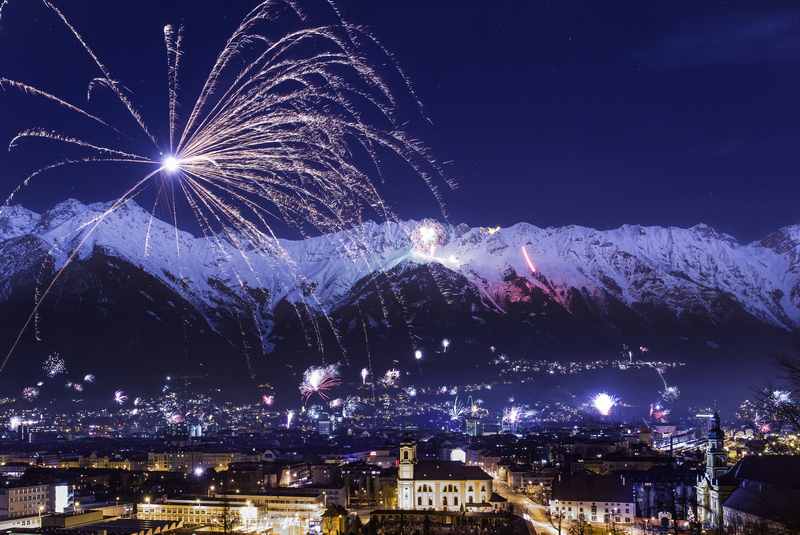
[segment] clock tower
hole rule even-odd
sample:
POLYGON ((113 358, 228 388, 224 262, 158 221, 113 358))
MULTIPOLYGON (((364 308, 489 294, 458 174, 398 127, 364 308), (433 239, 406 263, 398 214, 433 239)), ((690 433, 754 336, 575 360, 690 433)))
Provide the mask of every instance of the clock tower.
POLYGON ((409 441, 405 441, 400 444, 399 452, 400 456, 398 470, 398 504, 400 509, 414 509, 413 502, 414 497, 413 489, 414 467, 417 461, 416 454, 416 443, 409 441))

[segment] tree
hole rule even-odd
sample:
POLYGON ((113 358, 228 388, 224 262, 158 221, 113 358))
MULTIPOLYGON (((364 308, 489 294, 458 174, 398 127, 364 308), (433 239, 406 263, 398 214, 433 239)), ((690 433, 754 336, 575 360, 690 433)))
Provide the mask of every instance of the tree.
POLYGON ((579 517, 578 519, 570 523, 570 525, 567 531, 568 535, 591 535, 591 526, 583 517, 579 517))
POLYGON ((559 511, 554 512, 550 509, 546 509, 546 514, 548 521, 553 528, 553 529, 557 530, 558 535, 562 535, 562 529, 563 513, 559 511))
POLYGON ((761 417, 784 424, 788 424, 800 431, 800 346, 793 355, 784 355, 778 358, 778 366, 780 370, 780 384, 768 386, 760 391, 755 402, 755 406, 761 417))

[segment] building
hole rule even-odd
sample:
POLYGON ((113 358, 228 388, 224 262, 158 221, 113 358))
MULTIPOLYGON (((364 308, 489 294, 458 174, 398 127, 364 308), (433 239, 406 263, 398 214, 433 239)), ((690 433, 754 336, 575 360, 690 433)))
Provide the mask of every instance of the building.
POLYGON ((552 517, 571 521, 582 520, 592 523, 625 525, 634 523, 636 512, 632 485, 622 476, 613 475, 603 476, 580 473, 554 483, 549 507, 552 517))
POLYGON ((421 461, 417 460, 416 443, 404 442, 400 447, 400 457, 397 480, 398 508, 405 510, 428 510, 439 511, 492 510, 506 507, 505 499, 493 493, 492 478, 480 468, 455 461, 421 461))
POLYGON ((724 433, 721 428, 719 415, 715 412, 711 427, 708 433, 706 453, 706 467, 704 472, 698 475, 697 486, 697 503, 698 519, 704 527, 711 529, 719 529, 723 524, 723 509, 722 505, 735 489, 737 482, 729 473, 724 446, 724 433))
POLYGON ((189 527, 203 527, 215 531, 229 531, 235 529, 252 529, 257 525, 258 517, 258 510, 253 504, 244 499, 194 498, 196 499, 180 499, 168 500, 158 503, 151 503, 147 500, 137 505, 137 519, 150 521, 155 520, 177 522, 189 527))
POLYGON ((262 456, 255 454, 245 454, 221 451, 190 451, 179 450, 166 452, 148 452, 148 469, 154 471, 178 471, 188 473, 210 469, 221 471, 227 470, 231 463, 249 461, 260 461, 262 456))
POLYGON ((246 494, 218 495, 185 499, 169 499, 158 503, 146 501, 137 505, 137 518, 141 520, 162 520, 180 522, 187 527, 195 527, 213 531, 266 531, 270 529, 278 533, 296 534, 307 533, 318 527, 325 508, 326 494, 320 489, 299 489, 277 488, 262 493, 246 494))
POLYGON ((21 485, 9 485, 0 489, 0 518, 13 518, 37 515, 45 513, 62 512, 70 505, 71 498, 69 485, 61 483, 57 484, 21 485))
POLYGON ((723 503, 723 521, 726 529, 732 531, 745 531, 763 533, 796 533, 800 527, 800 456, 747 456, 738 463, 730 470, 730 476, 736 479, 738 485, 723 503))

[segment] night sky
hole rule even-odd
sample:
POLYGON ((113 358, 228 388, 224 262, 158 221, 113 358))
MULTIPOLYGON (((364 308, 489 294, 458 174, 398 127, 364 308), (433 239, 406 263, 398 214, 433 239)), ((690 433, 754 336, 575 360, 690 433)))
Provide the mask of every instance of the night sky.
MULTIPOLYGON (((783 225, 800 223, 800 179, 800 6, 786 2, 696 2, 586 1, 342 0, 339 5, 349 21, 369 26, 393 53, 413 81, 433 125, 410 116, 409 129, 428 143, 461 185, 447 197, 452 221, 480 225, 506 225, 525 220, 542 226, 575 224, 606 228, 628 223, 689 226, 702 221, 744 240, 757 239, 783 225)), ((226 37, 256 1, 63 1, 58 2, 115 74, 132 92, 150 124, 164 126, 166 84, 162 29, 166 22, 185 24, 184 98, 194 97, 226 37)), ((0 75, 29 82, 83 104, 87 82, 98 73, 55 16, 32 0, 12 0, 0 26, 0 75)), ((49 174, 19 197, 20 203, 40 211, 70 196, 86 201, 110 200, 131 183, 125 167, 84 168, 49 174)), ((0 98, 0 139, 4 145, 17 129, 34 126, 71 127, 69 116, 37 101, 8 93, 0 98)), ((407 186, 412 177, 398 171, 384 190, 386 199, 405 217, 437 216, 436 206, 421 188, 407 186)), ((0 193, 10 191, 27 172, 51 160, 48 146, 41 144, 17 153, 0 152, 0 193)), ((100 112, 114 103, 99 101, 88 108, 100 112)))

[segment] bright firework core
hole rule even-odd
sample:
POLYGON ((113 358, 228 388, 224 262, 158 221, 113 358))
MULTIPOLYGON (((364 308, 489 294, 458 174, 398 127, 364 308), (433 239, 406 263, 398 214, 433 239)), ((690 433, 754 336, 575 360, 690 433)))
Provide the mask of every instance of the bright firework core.
POLYGON ((168 173, 174 173, 180 169, 180 161, 176 158, 171 155, 166 157, 162 161, 162 169, 168 173))
POLYGON ((606 393, 599 393, 592 399, 592 403, 593 407, 597 410, 600 415, 604 416, 608 416, 613 408, 617 403, 617 399, 614 397, 606 393))

